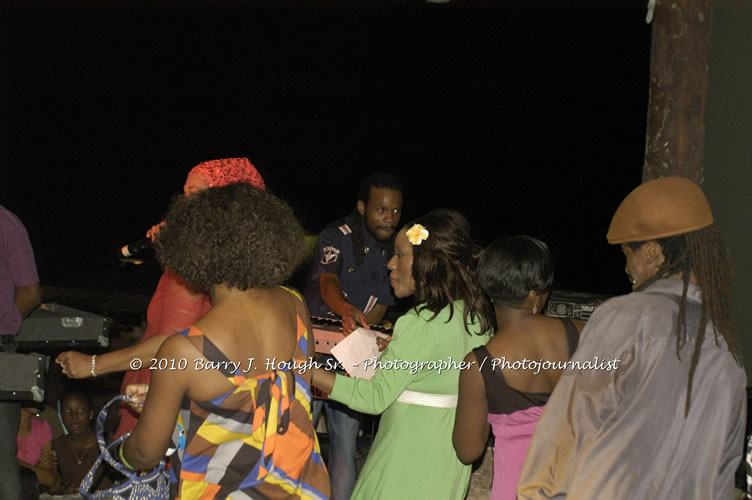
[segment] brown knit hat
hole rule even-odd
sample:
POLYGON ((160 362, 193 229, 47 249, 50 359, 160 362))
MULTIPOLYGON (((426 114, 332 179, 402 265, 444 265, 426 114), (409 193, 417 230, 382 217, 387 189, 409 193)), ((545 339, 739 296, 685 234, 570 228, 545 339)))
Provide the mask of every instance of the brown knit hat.
POLYGON ((697 230, 713 224, 713 216, 707 199, 698 185, 684 177, 666 177, 646 182, 634 189, 622 202, 613 216, 607 235, 608 242, 612 244, 653 240, 697 230))

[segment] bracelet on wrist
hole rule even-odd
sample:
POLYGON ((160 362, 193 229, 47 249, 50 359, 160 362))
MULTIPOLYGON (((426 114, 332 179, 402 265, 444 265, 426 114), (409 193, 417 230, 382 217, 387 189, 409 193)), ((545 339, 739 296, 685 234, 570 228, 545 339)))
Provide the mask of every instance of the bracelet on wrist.
POLYGON ((126 459, 124 455, 123 448, 124 448, 125 440, 120 444, 119 448, 118 455, 121 462, 125 467, 133 471, 137 470, 126 460, 126 459))
POLYGON ((91 368, 90 373, 92 377, 96 377, 97 376, 96 371, 96 355, 92 355, 91 362, 91 368))

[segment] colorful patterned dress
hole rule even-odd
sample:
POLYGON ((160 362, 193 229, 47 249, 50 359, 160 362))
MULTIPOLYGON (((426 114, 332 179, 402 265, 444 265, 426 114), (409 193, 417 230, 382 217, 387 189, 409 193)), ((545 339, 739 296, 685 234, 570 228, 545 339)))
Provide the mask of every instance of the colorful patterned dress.
MULTIPOLYGON (((289 369, 281 369, 256 377, 245 377, 242 366, 235 372, 220 370, 236 388, 212 400, 204 402, 185 400, 178 422, 178 460, 173 458, 173 482, 179 476, 178 499, 221 498, 243 499, 258 498, 278 499, 283 498, 324 499, 330 496, 329 478, 321 457, 318 443, 312 422, 310 383, 312 374, 310 370, 301 375, 289 369)), ((308 343, 313 338, 301 318, 304 310, 302 302, 298 302, 297 346, 294 361, 307 362, 308 343)), ((196 326, 179 333, 187 337, 203 336, 201 351, 208 361, 230 361, 196 326)))

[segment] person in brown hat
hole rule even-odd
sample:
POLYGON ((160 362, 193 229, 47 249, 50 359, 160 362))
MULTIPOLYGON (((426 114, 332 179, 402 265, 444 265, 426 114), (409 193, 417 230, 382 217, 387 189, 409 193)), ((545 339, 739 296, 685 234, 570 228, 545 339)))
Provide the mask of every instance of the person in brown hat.
POLYGON ((607 236, 608 242, 620 245, 626 257, 626 270, 634 292, 608 301, 596 311, 582 332, 580 345, 554 391, 537 426, 518 485, 518 499, 565 498, 645 499, 649 498, 724 499, 733 497, 734 476, 742 455, 746 408, 746 377, 731 311, 731 261, 724 237, 716 227, 706 197, 697 185, 684 178, 672 177, 645 182, 626 197, 614 214, 607 236))

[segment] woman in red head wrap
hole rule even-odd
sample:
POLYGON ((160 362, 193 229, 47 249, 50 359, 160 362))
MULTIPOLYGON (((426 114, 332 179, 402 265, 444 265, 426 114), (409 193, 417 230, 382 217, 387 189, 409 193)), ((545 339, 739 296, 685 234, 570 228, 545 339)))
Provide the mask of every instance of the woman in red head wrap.
MULTIPOLYGON (((63 373, 70 378, 86 378, 113 372, 127 371, 123 379, 121 390, 131 383, 149 383, 150 375, 149 365, 165 338, 192 325, 209 310, 211 305, 208 296, 191 288, 169 268, 165 269, 147 309, 147 326, 143 336, 138 343, 130 347, 107 353, 93 356, 74 351, 62 352, 55 360, 61 365, 63 373)), ((247 183, 265 191, 265 184, 260 174, 247 158, 228 158, 203 162, 195 166, 188 174, 184 188, 185 195, 189 196, 209 187, 219 187, 238 182, 247 183)), ((129 407, 123 405, 120 415, 120 423, 116 436, 129 432, 135 427, 137 416, 129 407)), ((147 235, 153 239, 159 231, 161 224, 150 229, 147 235)))
MULTIPOLYGON (((250 184, 259 189, 265 190, 265 184, 260 174, 247 158, 228 158, 203 162, 197 165, 189 172, 186 184, 186 192, 188 187, 189 182, 194 183, 203 183, 203 187, 217 187, 224 186, 229 184, 241 182, 250 184)), ((193 190, 189 194, 187 191, 186 195, 193 193, 193 190)))

